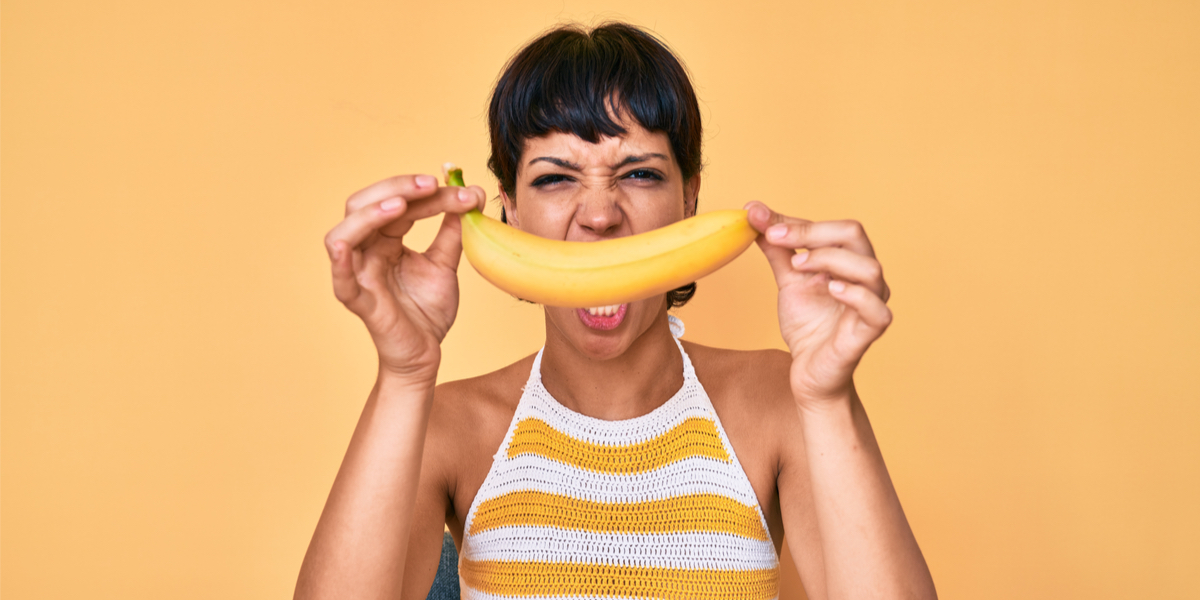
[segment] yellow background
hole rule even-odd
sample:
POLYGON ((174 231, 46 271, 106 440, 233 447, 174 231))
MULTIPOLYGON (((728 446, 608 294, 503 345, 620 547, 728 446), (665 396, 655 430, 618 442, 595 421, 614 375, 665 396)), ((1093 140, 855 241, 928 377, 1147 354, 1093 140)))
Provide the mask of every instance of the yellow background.
MULTIPOLYGON (((494 194, 486 169, 486 95, 506 58, 533 35, 562 20, 627 19, 657 31, 680 53, 693 73, 706 119, 706 161, 700 209, 729 208, 758 198, 789 214, 817 219, 854 217, 866 223, 894 291, 895 324, 864 360, 858 379, 900 495, 944 598, 1195 598, 1200 596, 1200 309, 1200 4, 1192 1, 795 2, 306 2, 5 0, 3 7, 2 589, 4 598, 277 598, 290 596, 298 566, 373 376, 373 350, 363 328, 331 296, 322 236, 338 219, 348 193, 391 174, 432 171, 451 158, 494 194)), ((489 287, 464 263, 459 318, 445 345, 444 380, 482 373, 536 350, 542 335, 540 312, 489 287)), ((703 283, 682 314, 692 341, 739 348, 779 347, 770 270, 754 249, 703 283)))

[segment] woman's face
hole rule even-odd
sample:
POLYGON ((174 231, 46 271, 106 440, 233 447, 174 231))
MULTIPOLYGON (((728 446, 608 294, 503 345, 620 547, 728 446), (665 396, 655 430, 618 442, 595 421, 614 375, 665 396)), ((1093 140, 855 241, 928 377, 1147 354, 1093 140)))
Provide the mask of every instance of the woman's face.
MULTIPOLYGON (((572 134, 556 133, 527 140, 517 174, 514 199, 502 194, 509 222, 520 229, 550 239, 587 242, 632 235, 655 229, 693 215, 699 186, 699 175, 685 183, 665 132, 650 132, 636 123, 621 122, 627 133, 619 137, 603 138, 594 145, 572 134)), ((561 334, 583 353, 598 360, 620 356, 639 335, 643 334, 666 307, 665 294, 613 307, 547 307, 548 335, 561 334)))

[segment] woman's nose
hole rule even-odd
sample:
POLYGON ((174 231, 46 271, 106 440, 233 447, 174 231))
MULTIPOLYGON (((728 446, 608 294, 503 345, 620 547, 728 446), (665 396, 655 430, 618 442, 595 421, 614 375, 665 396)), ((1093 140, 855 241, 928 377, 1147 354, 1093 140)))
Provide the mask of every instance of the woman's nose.
POLYGON ((612 237, 617 231, 622 223, 624 216, 619 204, 619 194, 612 190, 601 190, 587 194, 580 200, 575 219, 578 226, 586 232, 597 237, 612 237))

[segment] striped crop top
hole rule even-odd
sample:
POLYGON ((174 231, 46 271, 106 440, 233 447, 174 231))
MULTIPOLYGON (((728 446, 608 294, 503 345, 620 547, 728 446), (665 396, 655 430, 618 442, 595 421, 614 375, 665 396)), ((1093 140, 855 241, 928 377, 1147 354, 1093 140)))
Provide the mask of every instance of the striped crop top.
MULTIPOLYGON (((622 421, 603 421, 574 412, 557 402, 541 384, 539 352, 509 428, 467 516, 458 568, 463 599, 537 598, 770 599, 778 596, 778 558, 754 491, 681 344, 676 340, 684 362, 684 385, 670 400, 644 416, 622 421)), ((683 325, 673 319, 674 332, 683 325)))

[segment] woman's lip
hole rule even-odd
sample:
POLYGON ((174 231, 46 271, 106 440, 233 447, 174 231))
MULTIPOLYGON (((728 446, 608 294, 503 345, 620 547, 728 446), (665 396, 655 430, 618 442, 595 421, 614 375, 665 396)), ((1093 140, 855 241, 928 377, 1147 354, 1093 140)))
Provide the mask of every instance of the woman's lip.
POLYGON ((606 331, 614 329, 620 325, 626 314, 629 304, 621 304, 611 316, 595 315, 589 314, 588 309, 580 308, 575 310, 580 320, 591 329, 606 331))

